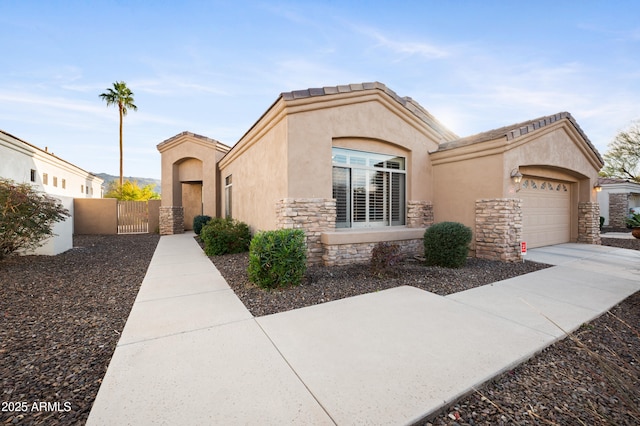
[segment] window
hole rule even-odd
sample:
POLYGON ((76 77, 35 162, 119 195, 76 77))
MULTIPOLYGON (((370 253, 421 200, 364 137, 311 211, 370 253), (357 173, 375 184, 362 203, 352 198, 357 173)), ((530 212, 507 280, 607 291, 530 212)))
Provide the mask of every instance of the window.
POLYGON ((53 178, 53 186, 56 187, 58 186, 58 179, 55 175, 53 178))
POLYGON ((32 169, 30 171, 30 181, 32 182, 36 182, 36 170, 32 169))
POLYGON ((81 193, 84 193, 84 185, 81 185, 81 193))
POLYGON ((48 185, 48 175, 47 173, 43 173, 42 178, 43 183, 44 185, 48 185))
POLYGON ((66 189, 66 180, 64 179, 63 178, 61 184, 63 189, 66 189))
POLYGON ((225 218, 232 218, 232 175, 230 175, 225 178, 225 218))
POLYGON ((332 152, 333 162, 333 196, 336 200, 336 227, 342 228, 357 227, 392 226, 405 225, 406 196, 405 191, 406 173, 405 158, 388 155, 337 148, 333 148, 332 152))

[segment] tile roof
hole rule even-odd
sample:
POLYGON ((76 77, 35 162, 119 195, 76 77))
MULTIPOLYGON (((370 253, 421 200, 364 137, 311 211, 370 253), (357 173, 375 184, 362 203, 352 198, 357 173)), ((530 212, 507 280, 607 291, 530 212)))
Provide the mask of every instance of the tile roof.
POLYGON ((204 136, 187 131, 184 131, 163 141, 157 145, 158 150, 163 146, 183 136, 190 136, 194 138, 202 140, 204 142, 210 143, 216 145, 223 145, 221 146, 231 149, 227 145, 214 139, 204 136))
POLYGON ((502 138, 506 138, 506 141, 511 141, 534 131, 564 119, 567 119, 579 133, 602 163, 604 161, 595 147, 573 117, 569 112, 561 112, 559 113, 515 124, 484 132, 442 144, 440 146, 438 150, 441 151, 502 138))
POLYGON ((617 178, 599 177, 597 182, 601 185, 614 184, 620 184, 631 183, 633 184, 640 185, 640 183, 627 179, 617 178))
POLYGON ((312 97, 370 90, 379 90, 388 95, 432 128, 447 141, 459 138, 460 137, 447 128, 434 117, 416 101, 409 97, 402 97, 398 95, 384 84, 379 82, 366 82, 362 83, 345 85, 331 86, 319 88, 312 88, 281 93, 280 96, 283 100, 288 101, 312 97))

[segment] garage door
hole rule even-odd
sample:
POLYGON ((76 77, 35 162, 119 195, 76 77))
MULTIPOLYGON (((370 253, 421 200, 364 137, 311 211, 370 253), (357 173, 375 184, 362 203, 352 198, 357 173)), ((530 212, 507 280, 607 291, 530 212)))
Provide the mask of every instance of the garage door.
POLYGON ((523 239, 531 248, 568 242, 570 241, 571 219, 571 184, 566 182, 533 178, 526 176, 522 178, 520 195, 523 200, 523 239))

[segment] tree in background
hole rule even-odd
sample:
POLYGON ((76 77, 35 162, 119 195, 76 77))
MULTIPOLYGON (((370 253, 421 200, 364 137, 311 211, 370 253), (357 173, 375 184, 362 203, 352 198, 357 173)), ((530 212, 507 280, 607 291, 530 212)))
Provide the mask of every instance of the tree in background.
POLYGON ((108 186, 107 191, 104 196, 104 198, 115 198, 119 200, 147 201, 151 199, 160 199, 160 195, 154 191, 155 185, 151 183, 141 188, 136 181, 132 181, 127 180, 122 184, 118 185, 117 181, 111 181, 108 186))
POLYGON ((620 132, 610 144, 608 150, 604 156, 605 164, 600 175, 607 177, 618 178, 640 183, 640 121, 635 121, 627 130, 620 132))
POLYGON ((0 178, 0 260, 9 255, 21 250, 30 250, 41 246, 46 239, 54 235, 52 228, 55 223, 63 220, 71 215, 56 199, 38 191, 29 184, 24 183, 20 184, 8 179, 0 178))
POLYGON ((119 137, 120 159, 119 167, 120 175, 120 186, 123 186, 123 117, 126 116, 129 109, 137 111, 137 107, 134 103, 133 93, 126 85, 125 81, 113 82, 113 88, 107 88, 105 93, 98 95, 106 102, 107 106, 117 105, 119 110, 119 137))

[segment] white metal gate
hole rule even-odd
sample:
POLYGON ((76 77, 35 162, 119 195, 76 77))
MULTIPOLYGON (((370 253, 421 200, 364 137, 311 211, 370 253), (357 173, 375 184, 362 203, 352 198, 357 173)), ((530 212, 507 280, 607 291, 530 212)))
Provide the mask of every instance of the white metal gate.
POLYGON ((148 202, 144 201, 118 201, 117 206, 117 222, 118 234, 148 233, 149 214, 148 213, 148 202))

